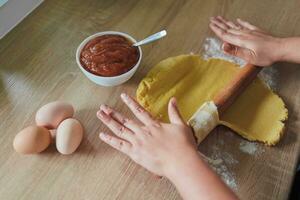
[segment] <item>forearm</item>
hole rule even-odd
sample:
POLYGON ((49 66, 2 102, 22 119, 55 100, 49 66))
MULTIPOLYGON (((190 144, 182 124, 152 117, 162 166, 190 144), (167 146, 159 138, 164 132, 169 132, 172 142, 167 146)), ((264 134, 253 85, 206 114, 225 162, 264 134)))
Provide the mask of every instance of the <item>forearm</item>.
POLYGON ((171 170, 168 176, 169 180, 174 184, 183 198, 190 200, 197 199, 210 200, 221 199, 225 200, 228 199, 232 200, 237 198, 235 195, 222 181, 207 165, 200 157, 200 155, 195 151, 194 155, 183 158, 183 160, 179 160, 177 165, 171 170))
POLYGON ((300 37, 291 37, 289 38, 282 38, 280 43, 281 43, 279 48, 278 51, 280 52, 277 61, 285 61, 289 62, 300 63, 300 48, 299 50, 300 44, 300 37))

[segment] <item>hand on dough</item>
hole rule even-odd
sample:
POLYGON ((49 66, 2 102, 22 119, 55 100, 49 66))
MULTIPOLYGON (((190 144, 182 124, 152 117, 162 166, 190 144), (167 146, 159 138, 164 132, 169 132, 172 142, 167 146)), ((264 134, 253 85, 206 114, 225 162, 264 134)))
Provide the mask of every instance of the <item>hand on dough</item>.
POLYGON ((123 101, 133 113, 139 121, 129 119, 113 109, 105 105, 101 105, 100 109, 97 113, 98 118, 116 135, 112 136, 105 133, 100 133, 100 138, 109 145, 129 156, 132 160, 144 167, 153 173, 162 176, 167 176, 171 168, 177 165, 178 161, 189 155, 193 155, 198 152, 191 128, 183 121, 178 111, 175 98, 170 99, 168 108, 170 123, 163 123, 156 120, 142 107, 133 99, 126 94, 122 94, 121 97, 123 101))
POLYGON ((177 188, 183 199, 210 199, 220 199, 227 200, 237 199, 234 194, 206 164, 200 157, 197 151, 196 145, 191 128, 185 123, 178 111, 175 98, 171 98, 168 105, 168 112, 170 123, 163 123, 154 119, 150 114, 133 99, 126 94, 122 94, 121 98, 133 113, 139 121, 129 119, 113 109, 105 105, 101 105, 100 109, 97 113, 98 118, 116 135, 114 136, 104 133, 100 133, 100 139, 114 148, 129 156, 134 161, 147 169, 153 173, 162 176, 166 176, 177 188))
POLYGON ((212 31, 224 42, 222 47, 225 53, 239 57, 252 64, 259 66, 268 66, 277 61, 280 60, 280 53, 282 44, 280 38, 273 37, 273 36, 248 22, 239 19, 238 18, 236 22, 228 21, 220 16, 216 17, 211 17, 209 25, 212 31))

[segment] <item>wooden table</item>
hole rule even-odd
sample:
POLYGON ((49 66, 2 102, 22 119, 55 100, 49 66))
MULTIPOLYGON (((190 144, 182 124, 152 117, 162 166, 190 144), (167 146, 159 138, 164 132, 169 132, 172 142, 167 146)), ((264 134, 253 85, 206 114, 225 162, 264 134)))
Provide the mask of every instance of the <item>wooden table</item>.
MULTIPOLYGON (((155 178, 151 174, 99 140, 98 133, 105 128, 96 117, 96 111, 101 103, 106 103, 117 108, 124 113, 130 114, 119 99, 120 92, 126 91, 133 95, 139 82, 154 64, 167 57, 193 52, 200 53, 204 39, 212 34, 208 28, 208 17, 215 15, 223 15, 231 19, 241 17, 280 36, 289 36, 300 35, 300 2, 296 0, 282 1, 241 0, 237 1, 198 0, 184 1, 147 1, 69 0, 48 0, 32 13, 0 42, 0 129, 1 133, 0 146, 0 199, 134 199, 181 199, 169 180, 155 178), (168 35, 164 40, 143 47, 144 56, 140 68, 132 79, 123 85, 111 88, 98 86, 89 81, 80 71, 75 62, 75 51, 80 42, 86 37, 96 32, 110 30, 126 32, 139 39, 162 29, 168 29, 168 35), (63 100, 71 102, 76 108, 76 116, 85 126, 85 137, 80 147, 75 154, 67 156, 60 155, 53 145, 46 151, 38 155, 25 156, 15 153, 12 147, 13 138, 18 131, 33 123, 36 110, 42 105, 53 100, 63 100)), ((276 147, 265 147, 259 144, 255 144, 259 152, 253 155, 240 150, 245 141, 225 127, 219 127, 201 144, 200 151, 213 159, 222 153, 216 162, 223 163, 227 171, 234 179, 236 192, 241 199, 287 199, 294 173, 300 145, 299 133, 300 129, 300 66, 295 64, 278 63, 275 67, 279 72, 277 91, 286 103, 289 110, 289 119, 287 123, 287 131, 281 142, 276 147)))

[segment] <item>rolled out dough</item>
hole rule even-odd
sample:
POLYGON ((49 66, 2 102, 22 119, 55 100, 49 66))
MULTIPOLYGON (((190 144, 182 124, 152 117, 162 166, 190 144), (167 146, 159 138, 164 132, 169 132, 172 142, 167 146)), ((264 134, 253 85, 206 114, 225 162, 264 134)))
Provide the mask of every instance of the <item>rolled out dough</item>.
MULTIPOLYGON (((180 55, 182 56, 172 57, 162 61, 156 65, 140 83, 137 90, 137 101, 155 116, 166 122, 168 121, 167 109, 168 101, 173 96, 177 98, 179 108, 184 119, 187 121, 205 101, 211 101, 216 94, 233 78, 240 68, 235 64, 219 59, 211 59, 206 61, 195 55, 180 55)), ((220 123, 230 128, 246 139, 253 141, 259 141, 269 145, 273 145, 277 143, 283 133, 284 125, 283 121, 287 119, 288 112, 281 98, 271 91, 258 77, 238 98, 228 110, 221 116, 220 123)))

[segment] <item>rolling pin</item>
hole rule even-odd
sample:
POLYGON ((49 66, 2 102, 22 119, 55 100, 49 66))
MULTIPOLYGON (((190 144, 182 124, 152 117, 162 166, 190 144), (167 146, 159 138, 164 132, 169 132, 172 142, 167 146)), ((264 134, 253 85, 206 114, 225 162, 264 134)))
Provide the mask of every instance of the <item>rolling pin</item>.
POLYGON ((248 64, 242 68, 241 68, 234 78, 214 97, 212 101, 205 102, 193 115, 188 121, 188 124, 192 127, 196 139, 198 144, 202 142, 205 137, 219 124, 219 118, 230 106, 237 98, 250 84, 256 78, 262 67, 258 67, 250 64, 248 64))

